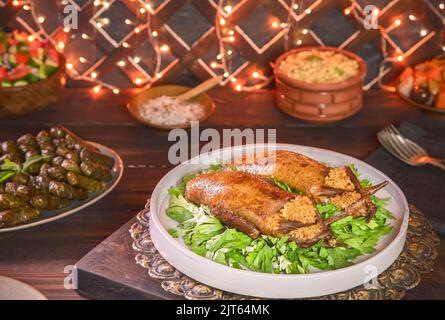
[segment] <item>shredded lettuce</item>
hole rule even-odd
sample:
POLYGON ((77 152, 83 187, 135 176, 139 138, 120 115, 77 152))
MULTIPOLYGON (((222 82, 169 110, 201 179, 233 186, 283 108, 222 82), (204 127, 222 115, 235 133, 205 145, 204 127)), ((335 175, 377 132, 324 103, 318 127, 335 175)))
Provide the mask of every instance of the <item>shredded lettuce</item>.
MULTIPOLYGON (((390 232, 392 228, 386 222, 394 217, 386 208, 389 199, 381 199, 373 196, 372 200, 377 208, 375 217, 368 222, 364 217, 355 218, 350 216, 338 221, 331 225, 331 229, 338 242, 344 244, 344 246, 329 248, 323 246, 323 240, 307 248, 301 248, 294 242, 288 241, 287 237, 280 238, 263 235, 254 240, 244 233, 225 226, 216 218, 212 216, 210 210, 205 206, 198 206, 187 201, 184 197, 185 184, 198 174, 194 174, 183 178, 178 186, 170 189, 170 202, 167 211, 167 215, 178 223, 177 227, 168 231, 174 238, 181 238, 192 251, 215 262, 235 268, 267 273, 275 273, 296 274, 309 273, 315 269, 326 270, 342 268, 351 265, 359 256, 373 252, 380 238, 390 232)), ((342 211, 333 204, 318 204, 317 207, 323 219, 331 217, 342 211)), ((274 183, 284 191, 302 194, 298 190, 292 189, 287 185, 274 179, 274 183)), ((210 171, 217 172, 223 170, 221 165, 211 167, 210 171)), ((361 180, 362 185, 367 185, 367 180, 361 180)), ((353 171, 358 174, 354 166, 353 171)))

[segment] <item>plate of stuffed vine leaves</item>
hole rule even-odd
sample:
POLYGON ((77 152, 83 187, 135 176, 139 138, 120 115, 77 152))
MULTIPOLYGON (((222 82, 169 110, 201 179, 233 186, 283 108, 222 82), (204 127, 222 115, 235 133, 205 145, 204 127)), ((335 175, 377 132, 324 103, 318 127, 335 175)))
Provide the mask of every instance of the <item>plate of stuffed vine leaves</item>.
POLYGON ((9 140, 1 142, 0 149, 0 233, 29 228, 63 218, 87 207, 100 200, 114 189, 122 177, 123 171, 123 164, 119 155, 114 151, 100 144, 84 140, 63 126, 52 126, 49 131, 43 130, 34 135, 26 134, 15 140, 9 140))

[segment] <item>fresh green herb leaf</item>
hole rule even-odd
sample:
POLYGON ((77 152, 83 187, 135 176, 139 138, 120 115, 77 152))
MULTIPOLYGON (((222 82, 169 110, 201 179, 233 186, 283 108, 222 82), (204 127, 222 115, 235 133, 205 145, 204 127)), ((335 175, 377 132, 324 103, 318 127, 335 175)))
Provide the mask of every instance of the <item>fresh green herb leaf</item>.
POLYGON ((329 204, 317 204, 316 206, 322 218, 325 219, 332 217, 336 214, 342 211, 341 210, 341 209, 337 207, 333 204, 331 203, 327 203, 329 204))
POLYGON ((367 188, 372 186, 372 182, 367 179, 361 179, 361 175, 358 170, 354 164, 350 164, 349 167, 354 174, 357 178, 359 180, 360 184, 363 188, 367 188))
POLYGON ((272 180, 275 184, 277 186, 283 190, 287 192, 303 195, 305 193, 297 189, 293 188, 290 187, 290 186, 283 182, 278 180, 274 177, 272 177, 272 180))
POLYGON ((43 161, 46 161, 50 159, 50 156, 35 155, 30 157, 25 161, 25 162, 22 167, 21 172, 28 172, 26 171, 30 168, 29 167, 36 163, 43 161))
POLYGON ((179 237, 179 233, 177 229, 172 228, 168 230, 168 232, 173 238, 177 238, 179 237))
POLYGON ((4 172, 0 172, 0 183, 7 181, 9 179, 17 173, 13 171, 2 171, 4 172))

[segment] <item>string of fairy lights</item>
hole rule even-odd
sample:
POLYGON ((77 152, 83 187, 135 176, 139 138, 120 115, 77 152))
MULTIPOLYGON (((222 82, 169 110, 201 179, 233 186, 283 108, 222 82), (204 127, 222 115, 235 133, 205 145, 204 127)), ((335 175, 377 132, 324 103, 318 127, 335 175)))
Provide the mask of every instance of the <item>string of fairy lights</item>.
MULTIPOLYGON (((168 44, 159 42, 158 30, 153 30, 151 20, 156 12, 149 0, 136 0, 138 16, 133 20, 127 18, 123 22, 127 25, 132 27, 132 31, 120 42, 116 41, 104 31, 104 27, 112 23, 109 18, 102 18, 101 14, 110 8, 116 0, 94 0, 93 4, 95 12, 90 22, 95 26, 95 32, 92 36, 81 32, 80 37, 85 40, 94 40, 96 31, 100 32, 114 47, 131 48, 128 40, 132 35, 146 32, 148 40, 154 51, 154 68, 151 76, 141 65, 141 57, 130 55, 124 59, 117 62, 116 67, 125 68, 129 62, 141 75, 131 80, 138 87, 150 87, 165 74, 165 70, 161 70, 163 55, 170 51, 168 44)), ((218 43, 217 55, 210 65, 212 72, 211 76, 216 77, 221 73, 224 77, 220 84, 229 84, 237 91, 254 91, 267 87, 273 80, 273 76, 269 76, 262 70, 258 68, 242 78, 237 77, 242 68, 233 69, 234 46, 239 36, 244 36, 247 41, 252 41, 239 26, 229 24, 230 16, 245 0, 232 7, 227 0, 218 0, 215 6, 216 11, 214 24, 214 28, 218 43)), ((402 63, 407 57, 437 34, 435 30, 420 29, 420 40, 405 53, 388 34, 404 24, 418 20, 415 15, 409 14, 405 21, 398 17, 387 27, 376 24, 380 35, 380 50, 383 58, 380 64, 378 76, 364 88, 369 89, 377 82, 382 89, 394 92, 394 87, 384 84, 383 79, 390 69, 387 64, 402 63)), ((276 17, 270 17, 270 28, 277 31, 277 35, 268 44, 273 45, 276 40, 284 39, 284 50, 304 45, 303 36, 310 34, 321 46, 323 43, 311 29, 299 29, 299 22, 322 2, 319 0, 315 1, 311 6, 304 8, 302 0, 298 3, 294 0, 282 3, 287 12, 284 21, 276 17)), ((76 30, 65 28, 61 29, 67 36, 62 39, 55 36, 58 32, 48 33, 44 27, 46 17, 38 13, 34 0, 13 0, 12 4, 30 13, 38 30, 33 30, 24 20, 20 21, 30 34, 30 39, 45 39, 51 42, 58 51, 63 54, 69 38, 77 37, 76 30)), ((107 57, 103 57, 83 72, 76 71, 75 61, 66 61, 66 75, 75 80, 81 80, 93 83, 93 92, 98 95, 104 87, 119 95, 121 89, 101 79, 96 68, 107 57)), ((364 25, 369 14, 354 0, 350 0, 349 5, 343 10, 344 16, 349 16, 356 20, 359 25, 364 25)), ((384 10, 374 9, 371 14, 378 19, 384 10)), ((80 56, 77 61, 82 64, 90 63, 87 58, 80 56)), ((61 0, 59 5, 63 6, 75 3, 68 0, 61 0)), ((440 3, 437 10, 445 10, 445 3, 440 3)), ((344 42, 352 41, 356 34, 344 42)), ((251 43, 252 48, 257 48, 256 43, 251 43)), ((442 17, 442 21, 445 29, 445 21, 442 17)), ((445 52, 445 44, 441 47, 445 52)))

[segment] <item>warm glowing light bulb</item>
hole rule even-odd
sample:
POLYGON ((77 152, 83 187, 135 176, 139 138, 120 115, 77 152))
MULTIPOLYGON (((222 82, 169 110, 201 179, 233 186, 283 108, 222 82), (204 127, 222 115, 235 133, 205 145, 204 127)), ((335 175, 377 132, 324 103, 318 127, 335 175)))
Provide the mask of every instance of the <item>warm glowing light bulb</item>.
POLYGON ((72 63, 68 63, 67 62, 66 67, 68 70, 72 70, 74 67, 72 63))
POLYGON ((228 33, 230 35, 234 35, 234 31, 233 30, 229 30, 228 33))
POLYGON ((376 9, 373 10, 373 14, 376 16, 379 15, 380 11, 380 10, 376 8, 376 9))
POLYGON ((242 90, 242 86, 239 84, 238 83, 235 87, 236 92, 237 91, 241 91, 242 90))
POLYGON ((402 62, 404 60, 404 56, 402 55, 398 55, 400 56, 396 56, 398 57, 396 58, 398 62, 402 62))
POLYGON ((414 15, 410 14, 412 15, 409 15, 409 19, 412 21, 415 21, 417 19, 414 15))
POLYGON ((306 15, 307 14, 311 14, 312 10, 309 8, 305 10, 306 15))
POLYGON ((108 25, 110 23, 110 19, 108 18, 103 18, 102 20, 103 24, 108 25))
POLYGON ((66 34, 67 33, 71 30, 67 27, 64 27, 63 30, 66 34))
POLYGON ((425 36, 428 34, 428 31, 424 29, 423 28, 420 32, 420 35, 424 37, 425 36))
POLYGON ((439 4, 439 8, 440 10, 444 10, 445 9, 445 5, 443 2, 439 4))
POLYGON ((308 29, 304 29, 303 28, 302 33, 306 35, 307 33, 308 35, 308 29))
POLYGON ((351 8, 347 7, 349 8, 345 8, 344 13, 345 15, 349 15, 351 12, 351 8))
POLYGON ((231 77, 230 81, 233 83, 234 83, 238 80, 234 77, 231 77))
POLYGON ((277 29, 279 26, 279 22, 275 20, 275 21, 272 22, 272 28, 277 29))
POLYGON ((122 44, 124 48, 129 48, 130 46, 128 42, 125 42, 122 44))
POLYGON ((293 7, 294 10, 298 10, 299 9, 299 5, 298 4, 294 4, 293 7))
POLYGON ((120 92, 121 91, 117 88, 115 88, 111 91, 115 94, 119 94, 120 92))
POLYGON ((141 31, 139 27, 137 27, 134 29, 135 33, 140 33, 140 31, 141 31))
POLYGON ((302 43, 302 40, 300 39, 298 39, 296 43, 299 47, 302 43))
POLYGON ((16 0, 15 0, 11 3, 15 6, 19 6, 20 4, 20 2, 16 0))
POLYGON ((143 14, 146 12, 145 8, 141 7, 139 10, 140 13, 143 14))
POLYGON ((57 44, 57 47, 61 50, 63 50, 65 47, 65 43, 63 41, 59 41, 57 44))
POLYGON ((210 65, 211 67, 212 68, 216 68, 217 66, 217 64, 214 60, 213 63, 212 61, 210 65))
POLYGON ((158 36, 158 32, 157 31, 153 31, 152 34, 153 37, 157 37, 158 36))
POLYGON ((94 7, 95 6, 100 6, 101 2, 102 1, 96 0, 93 2, 94 7))
POLYGON ((221 18, 220 19, 219 21, 220 25, 225 25, 226 22, 225 19, 221 18))
POLYGON ((232 50, 228 50, 227 53, 228 55, 232 55, 233 53, 233 51, 232 50))
POLYGON ((394 23, 396 26, 400 26, 401 24, 401 20, 400 19, 396 19, 394 22, 394 23))
POLYGON ((23 9, 26 11, 30 10, 32 8, 28 5, 23 5, 23 9))
POLYGON ((34 36, 30 35, 28 37, 28 41, 30 42, 34 41, 34 36))
POLYGON ((97 72, 93 72, 90 74, 91 78, 96 79, 98 75, 97 72))
POLYGON ((83 57, 79 57, 79 61, 82 63, 86 63, 88 61, 83 57))
POLYGON ((224 9, 227 13, 231 13, 233 8, 231 7, 233 6, 227 5, 224 7, 224 9))
POLYGON ((259 78, 260 75, 259 72, 255 71, 252 73, 252 77, 256 79, 259 78))
POLYGON ((81 36, 83 40, 84 38, 85 40, 90 38, 89 37, 87 34, 83 33, 82 34, 81 36))
POLYGON ((230 75, 229 74, 228 72, 224 72, 223 76, 226 78, 230 75))
POLYGON ((98 85, 93 88, 93 92, 97 94, 98 93, 101 91, 101 87, 102 86, 98 85))
POLYGON ((163 52, 165 52, 169 51, 169 46, 165 44, 164 44, 160 46, 160 50, 163 52))
POLYGON ((130 25, 134 23, 130 20, 130 19, 126 19, 124 20, 125 24, 130 25))
POLYGON ((125 67, 126 64, 125 61, 121 60, 119 61, 118 61, 117 65, 120 67, 125 67))
POLYGON ((141 78, 136 78, 134 81, 135 84, 138 85, 139 85, 143 82, 141 78))
POLYGON ((38 17, 38 22, 41 23, 45 22, 45 17, 41 16, 38 17))
POLYGON ((235 41, 235 37, 233 36, 231 36, 228 38, 229 42, 234 42, 235 41))
POLYGON ((102 4, 105 8, 109 8, 110 7, 110 3, 106 2, 102 2, 104 3, 102 4))
POLYGON ((284 23, 284 22, 280 24, 280 27, 284 29, 285 28, 287 27, 287 23, 284 23))
POLYGON ((141 58, 137 56, 135 58, 134 56, 134 61, 135 63, 139 63, 141 60, 141 58))
POLYGON ((103 23, 99 22, 98 21, 97 25, 100 29, 101 28, 103 27, 103 23))

